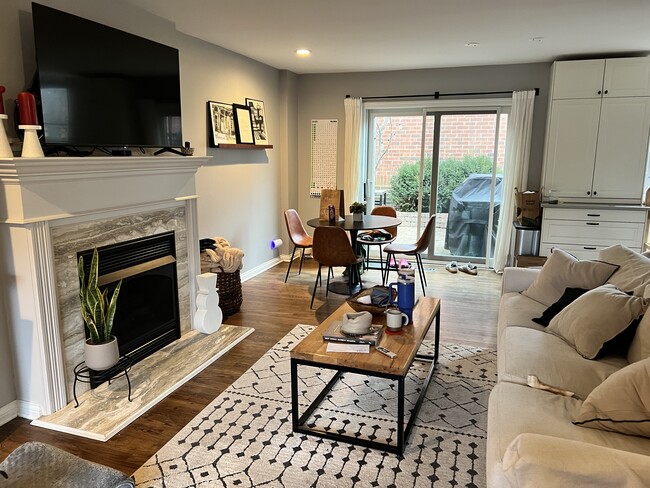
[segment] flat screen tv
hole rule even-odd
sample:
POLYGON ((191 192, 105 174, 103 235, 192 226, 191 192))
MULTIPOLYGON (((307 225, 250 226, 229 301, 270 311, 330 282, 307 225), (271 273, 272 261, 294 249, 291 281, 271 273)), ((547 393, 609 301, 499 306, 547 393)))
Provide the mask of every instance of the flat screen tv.
POLYGON ((179 57, 177 49, 48 7, 33 2, 32 6, 38 82, 45 145, 116 148, 117 147, 182 147, 179 57))

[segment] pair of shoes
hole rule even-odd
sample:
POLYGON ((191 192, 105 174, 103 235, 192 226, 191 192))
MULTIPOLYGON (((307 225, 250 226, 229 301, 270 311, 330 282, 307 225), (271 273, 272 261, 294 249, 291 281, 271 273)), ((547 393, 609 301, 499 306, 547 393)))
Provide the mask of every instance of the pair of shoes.
POLYGON ((456 261, 451 261, 453 262, 448 263, 445 267, 446 270, 453 274, 457 273, 458 269, 458 266, 456 261))
POLYGON ((468 263, 468 264, 460 266, 458 269, 462 272, 472 275, 477 275, 478 273, 477 266, 471 263, 468 263))

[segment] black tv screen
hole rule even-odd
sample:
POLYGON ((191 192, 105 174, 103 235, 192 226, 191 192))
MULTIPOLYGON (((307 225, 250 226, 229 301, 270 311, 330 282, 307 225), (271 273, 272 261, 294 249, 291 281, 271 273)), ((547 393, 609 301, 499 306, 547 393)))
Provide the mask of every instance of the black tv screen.
POLYGON ((110 147, 182 147, 179 58, 177 49, 48 7, 33 2, 32 7, 36 55, 44 137, 46 145, 110 147))

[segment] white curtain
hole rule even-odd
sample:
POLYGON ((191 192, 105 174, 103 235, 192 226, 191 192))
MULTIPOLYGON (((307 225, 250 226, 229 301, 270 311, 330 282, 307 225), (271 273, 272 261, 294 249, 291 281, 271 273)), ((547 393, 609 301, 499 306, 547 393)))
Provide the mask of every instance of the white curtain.
POLYGON ((532 123, 535 94, 534 90, 513 92, 512 99, 512 106, 508 121, 504 171, 504 177, 502 183, 502 198, 500 210, 499 223, 496 239, 494 257, 494 270, 501 273, 508 264, 509 255, 513 232, 514 206, 515 187, 521 191, 526 190, 530 151, 530 145, 532 130, 532 123))
POLYGON ((361 141, 362 133, 362 122, 363 114, 361 98, 350 98, 344 98, 345 116, 345 134, 344 157, 344 186, 343 184, 346 213, 350 204, 356 201, 361 201, 360 182, 361 155, 362 147, 361 141))

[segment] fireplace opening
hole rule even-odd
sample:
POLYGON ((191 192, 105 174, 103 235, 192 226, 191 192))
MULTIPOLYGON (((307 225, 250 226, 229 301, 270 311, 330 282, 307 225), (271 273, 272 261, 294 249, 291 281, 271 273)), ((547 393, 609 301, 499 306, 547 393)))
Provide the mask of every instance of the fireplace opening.
MULTIPOLYGON (((107 289, 110 297, 121 278, 122 285, 118 299, 112 334, 117 337, 120 356, 129 354, 134 364, 170 343, 180 338, 180 319, 179 314, 175 243, 174 232, 170 231, 152 236, 136 239, 98 248, 99 262, 99 285, 101 290, 107 289)), ((77 252, 77 258, 83 256, 86 276, 89 272, 93 249, 77 252)), ((90 334, 84 325, 87 339, 90 334)), ((91 387, 99 386, 91 382, 91 387)))

